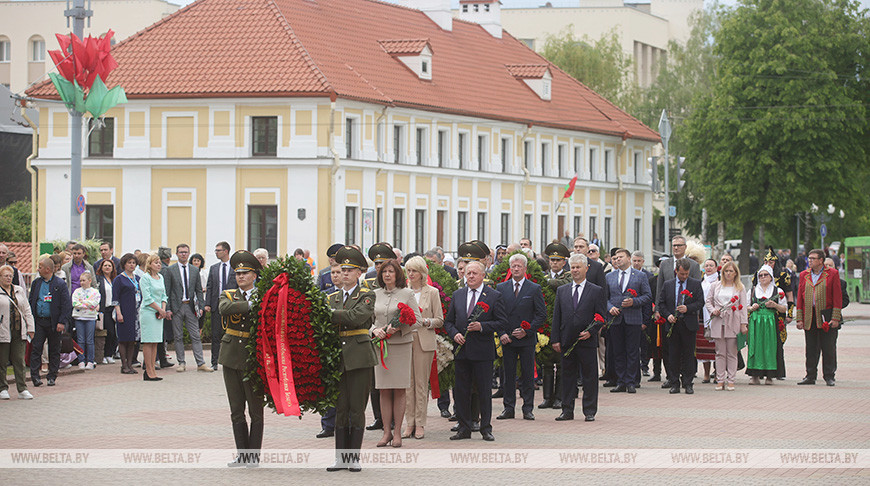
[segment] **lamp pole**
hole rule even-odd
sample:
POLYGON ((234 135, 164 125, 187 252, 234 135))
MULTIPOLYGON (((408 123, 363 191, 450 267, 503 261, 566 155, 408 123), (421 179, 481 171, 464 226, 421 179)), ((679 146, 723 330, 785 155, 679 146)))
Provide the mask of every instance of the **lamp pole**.
POLYGON ((668 146, 669 139, 671 135, 671 129, 668 117, 665 109, 663 109, 660 119, 659 126, 659 132, 661 137, 664 150, 664 219, 665 247, 666 253, 671 254, 670 218, 669 213, 670 208, 669 203, 669 169, 668 146))
MULTIPOLYGON (((80 240, 82 236, 81 222, 82 218, 78 206, 78 199, 81 194, 82 148, 82 128, 83 120, 82 113, 76 111, 74 107, 68 107, 71 117, 70 200, 70 239, 76 241, 80 240)), ((68 27, 72 21, 73 32, 79 39, 83 38, 85 18, 89 19, 92 15, 93 11, 85 7, 85 0, 72 0, 72 8, 69 8, 69 0, 64 14, 67 18, 68 27)), ((69 49, 71 54, 72 46, 70 45, 69 49)))

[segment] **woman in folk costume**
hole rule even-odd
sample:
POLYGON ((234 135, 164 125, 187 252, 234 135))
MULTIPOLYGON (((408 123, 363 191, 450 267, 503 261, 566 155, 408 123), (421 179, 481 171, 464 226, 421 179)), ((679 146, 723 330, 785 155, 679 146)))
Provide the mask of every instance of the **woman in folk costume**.
POLYGON ((773 378, 784 375, 784 368, 780 370, 778 364, 782 361, 777 357, 781 353, 780 338, 780 324, 784 327, 783 316, 787 309, 785 293, 773 283, 773 271, 771 267, 763 264, 756 274, 757 283, 750 292, 750 301, 747 339, 748 343, 747 374, 752 377, 749 384, 756 385, 760 384, 760 377, 765 377, 765 385, 773 385, 773 378))
MULTIPOLYGON (((787 337, 787 325, 793 320, 795 305, 794 285, 791 273, 781 265, 780 261, 776 256, 772 246, 768 246, 767 252, 764 256, 762 265, 770 267, 773 278, 773 282, 785 296, 787 308, 785 312, 779 314, 777 319, 779 339, 778 341, 777 362, 777 369, 781 372, 774 378, 781 380, 785 378, 785 368, 783 347, 787 337)), ((753 277, 753 286, 757 285, 757 273, 753 277)))
MULTIPOLYGON (((715 343, 705 337, 705 322, 707 327, 709 327, 709 314, 705 307, 699 317, 701 320, 696 336, 696 344, 695 355, 697 360, 703 364, 704 372, 704 376, 703 383, 710 383, 711 377, 711 363, 716 359, 715 343)), ((687 241, 687 245, 685 257, 695 260, 704 271, 704 275, 702 279, 702 287, 704 291, 704 296, 708 294, 710 282, 711 283, 719 279, 715 261, 711 261, 705 262, 705 249, 700 245, 694 242, 687 241), (713 265, 708 271, 707 264, 713 265)))

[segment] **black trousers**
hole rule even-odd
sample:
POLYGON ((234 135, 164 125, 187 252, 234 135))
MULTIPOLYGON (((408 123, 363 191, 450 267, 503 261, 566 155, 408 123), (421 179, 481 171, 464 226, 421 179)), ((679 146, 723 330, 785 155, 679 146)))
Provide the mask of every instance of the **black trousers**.
POLYGON ((562 411, 574 414, 575 400, 578 394, 577 381, 578 376, 582 376, 583 387, 582 407, 584 416, 597 414, 598 396, 598 360, 597 347, 582 347, 578 344, 567 357, 563 355, 561 360, 562 382, 562 411))
POLYGON ((440 411, 449 411, 451 401, 450 396, 452 389, 440 389, 441 395, 437 400, 437 404, 440 411))
POLYGON ((472 417, 472 386, 476 384, 478 392, 478 398, 480 409, 480 429, 481 433, 491 431, 492 402, 490 393, 493 368, 493 360, 475 361, 463 359, 454 361, 455 365, 456 384, 454 390, 455 408, 459 423, 459 433, 470 433, 472 417))
POLYGON ((832 328, 827 332, 820 330, 816 324, 814 317, 812 329, 805 330, 806 377, 812 379, 816 379, 818 372, 818 365, 821 353, 822 363, 822 375, 825 380, 830 379, 834 379, 837 366, 836 344, 839 328, 832 328))
POLYGON ((46 339, 48 342, 48 349, 49 369, 47 379, 54 379, 57 377, 60 361, 61 333, 57 331, 56 324, 52 323, 50 318, 35 318, 34 335, 31 342, 30 366, 32 379, 38 379, 40 371, 43 350, 46 339))
POLYGON ((605 332, 604 338, 605 348, 605 370, 604 377, 606 381, 611 381, 615 382, 619 379, 616 370, 616 364, 614 358, 614 351, 612 334, 613 326, 610 326, 605 332))
POLYGON ((114 306, 107 306, 103 314, 103 322, 104 328, 107 332, 104 349, 104 356, 111 358, 117 350, 118 346, 116 324, 113 318, 112 313, 114 306))
POLYGON ((218 309, 213 308, 211 312, 211 363, 213 368, 217 367, 220 350, 221 341, 224 335, 224 331, 222 323, 222 319, 218 309))
POLYGON ((641 329, 641 325, 628 325, 623 322, 618 325, 612 326, 609 331, 610 338, 608 342, 608 348, 612 350, 614 366, 618 385, 637 385, 640 381, 640 362, 639 353, 640 349, 641 329))
POLYGON ((683 321, 679 321, 673 325, 673 330, 669 342, 669 350, 670 356, 669 362, 670 368, 669 373, 669 379, 675 383, 679 380, 683 387, 692 384, 694 376, 697 370, 697 362, 695 357, 696 331, 690 331, 683 321))
POLYGON ((508 345, 503 345, 503 363, 504 377, 502 384, 504 391, 503 403, 505 410, 514 410, 516 403, 516 373, 518 360, 521 368, 520 387, 520 395, 523 401, 521 410, 525 413, 532 412, 534 405, 534 387, 535 349, 534 345, 516 347, 508 345))

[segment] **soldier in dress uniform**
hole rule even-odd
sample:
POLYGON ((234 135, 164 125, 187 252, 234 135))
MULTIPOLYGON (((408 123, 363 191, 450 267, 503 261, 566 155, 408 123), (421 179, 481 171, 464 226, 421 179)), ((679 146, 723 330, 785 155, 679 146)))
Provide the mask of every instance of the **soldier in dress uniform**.
MULTIPOLYGON (((386 242, 380 242, 371 246, 368 251, 369 259, 374 262, 374 269, 367 272, 363 285, 366 289, 374 290, 378 287, 377 278, 377 272, 384 262, 388 260, 395 259, 396 255, 391 245, 386 242)), ((379 391, 375 389, 374 382, 372 382, 371 393, 371 399, 374 421, 365 428, 368 430, 379 430, 383 429, 383 423, 381 418, 380 399, 379 391)), ((375 380, 373 375, 372 380, 375 380)))
POLYGON ((337 326, 342 346, 342 373, 339 383, 338 401, 336 408, 335 446, 336 450, 335 463, 326 470, 331 472, 345 469, 355 472, 360 471, 359 456, 365 429, 365 408, 373 377, 373 367, 377 365, 377 357, 369 335, 369 329, 373 321, 375 293, 359 285, 359 278, 368 267, 365 258, 359 250, 346 245, 336 253, 336 262, 342 266, 343 289, 329 295, 329 305, 333 309, 332 323, 337 326))
POLYGON ((222 365, 224 382, 231 411, 231 418, 238 455, 228 466, 233 467, 257 467, 259 463, 259 452, 263 439, 264 395, 262 390, 255 392, 249 381, 244 379, 249 367, 247 362, 249 353, 246 347, 250 339, 250 332, 257 322, 257 315, 251 310, 251 300, 255 291, 254 283, 262 267, 256 257, 248 251, 240 250, 234 253, 230 259, 230 264, 235 274, 238 288, 224 291, 219 300, 219 306, 224 332, 217 362, 222 365), (245 415, 245 407, 246 403, 251 421, 249 430, 245 415))
POLYGON ((570 256, 570 252, 567 247, 560 243, 551 243, 545 249, 545 254, 548 259, 550 269, 548 273, 548 284, 554 291, 560 286, 567 283, 571 283, 572 280, 570 272, 566 268, 566 264, 567 260, 570 256))
MULTIPOLYGON (((549 278, 547 285, 555 292, 558 287, 572 282, 571 272, 566 269, 566 263, 571 253, 566 246, 560 243, 551 243, 545 249, 545 255, 548 259, 550 269, 547 273, 549 278)), ((542 367, 542 389, 544 401, 537 407, 543 409, 551 408, 561 409, 562 405, 561 392, 562 388, 560 362, 542 367)))

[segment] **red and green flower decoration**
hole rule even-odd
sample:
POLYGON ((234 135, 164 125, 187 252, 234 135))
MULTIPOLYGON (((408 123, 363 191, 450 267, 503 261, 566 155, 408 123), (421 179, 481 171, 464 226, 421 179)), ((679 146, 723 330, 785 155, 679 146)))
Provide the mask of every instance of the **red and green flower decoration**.
MULTIPOLYGON (((468 316, 468 321, 469 323, 477 321, 482 315, 488 312, 490 308, 488 304, 482 301, 478 301, 475 306, 470 316, 468 316)), ((459 344, 455 349, 454 355, 458 355, 458 354, 462 347, 462 344, 459 344)), ((463 333, 463 338, 467 339, 468 329, 463 333)))
POLYGON ((48 51, 59 73, 48 74, 62 100, 68 108, 83 114, 90 113, 93 118, 100 118, 110 109, 118 104, 128 102, 123 87, 117 86, 110 89, 106 86, 105 82, 110 73, 118 66, 111 53, 111 39, 114 33, 110 30, 100 38, 89 36, 82 41, 74 33, 68 36, 56 34, 61 50, 48 51))
MULTIPOLYGON (((398 303, 397 308, 399 312, 392 318, 389 324, 392 328, 397 329, 402 325, 411 326, 416 323, 416 315, 413 309, 404 303, 398 303)), ((377 339, 373 340, 373 344, 378 348, 381 365, 384 369, 388 370, 385 362, 385 358, 388 357, 388 349, 387 340, 395 334, 390 332, 384 339, 377 339)))
POLYGON ((268 406, 280 414, 301 416, 302 411, 324 413, 337 402, 338 390, 337 385, 341 375, 341 347, 337 329, 331 324, 331 311, 325 295, 316 286, 302 262, 290 257, 273 262, 262 270, 253 307, 259 317, 259 322, 252 330, 252 337, 247 346, 249 354, 247 378, 255 389, 264 391, 268 406))
MULTIPOLYGON (((685 305, 686 300, 692 298, 693 294, 687 289, 685 289, 680 292, 681 300, 681 305, 685 305)), ((666 337, 671 338, 674 326, 675 325, 671 325, 667 333, 666 337)), ((676 314, 677 318, 681 317, 682 313, 677 312, 676 314)))
MULTIPOLYGON (((596 325, 605 325, 605 319, 600 314, 596 313, 592 321, 582 332, 590 332, 596 325)), ((579 337, 578 335, 578 339, 562 354, 566 357, 570 355, 573 351, 576 346, 580 341, 579 337)))
MULTIPOLYGON (((454 386, 455 380, 453 355, 454 344, 451 337, 447 335, 446 331, 442 327, 436 329, 436 354, 435 358, 437 374, 437 379, 440 390, 449 390, 454 386)), ((425 259, 428 267, 430 284, 439 292, 443 315, 447 315, 453 292, 459 288, 455 279, 440 265, 436 264, 429 259, 425 259)), ((430 384, 435 381, 430 379, 430 384)))

